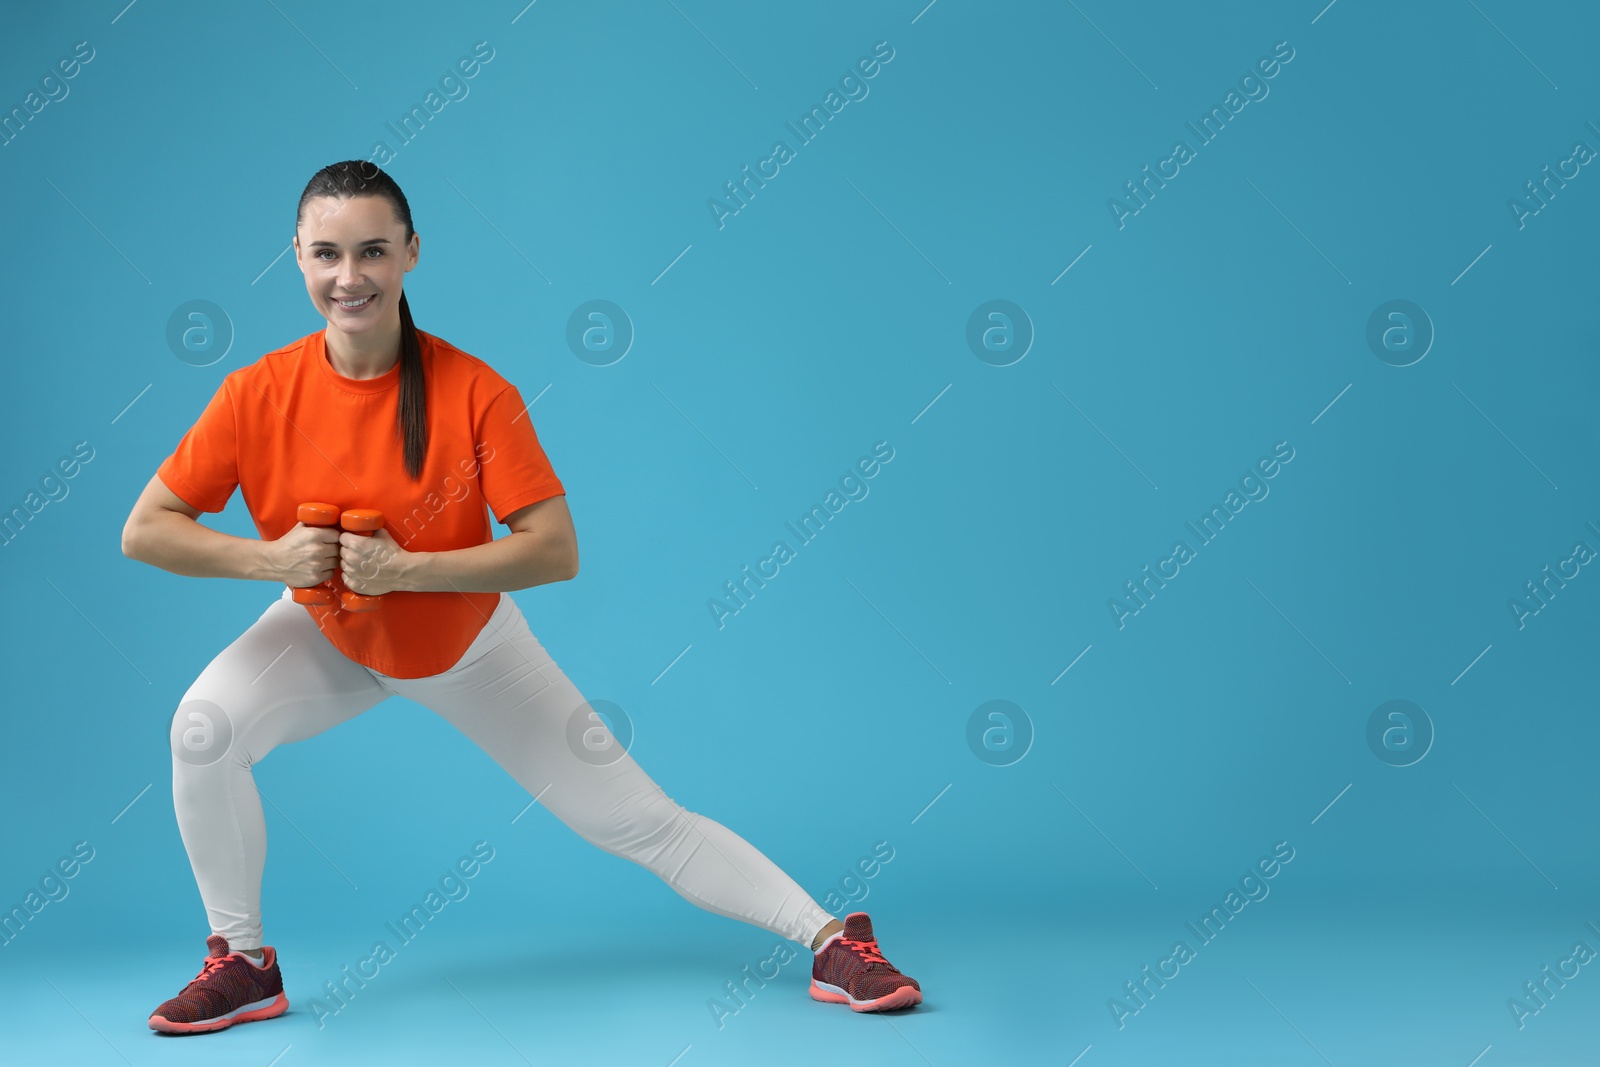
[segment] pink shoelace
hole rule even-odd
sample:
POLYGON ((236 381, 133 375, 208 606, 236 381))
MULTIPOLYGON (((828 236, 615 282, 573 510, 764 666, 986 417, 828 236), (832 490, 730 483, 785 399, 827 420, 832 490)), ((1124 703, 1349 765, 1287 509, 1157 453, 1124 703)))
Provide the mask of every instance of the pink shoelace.
POLYGON ((841 936, 839 940, 842 945, 853 951, 864 961, 869 964, 880 963, 893 969, 893 967, 880 953, 876 939, 866 940, 852 940, 841 936))
POLYGON ((190 983, 200 982, 207 979, 213 974, 221 970, 231 956, 208 957, 196 977, 190 983))

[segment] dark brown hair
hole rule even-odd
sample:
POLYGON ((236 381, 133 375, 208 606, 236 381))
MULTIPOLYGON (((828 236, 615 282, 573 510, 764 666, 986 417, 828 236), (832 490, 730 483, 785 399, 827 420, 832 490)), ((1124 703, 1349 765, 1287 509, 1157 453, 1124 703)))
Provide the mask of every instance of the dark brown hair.
MULTIPOLYGON (((425 383, 419 339, 404 291, 398 305, 401 328, 400 391, 397 428, 403 442, 405 467, 413 480, 420 480, 428 439, 425 383)), ((318 197, 352 198, 359 196, 380 196, 389 201, 395 219, 405 226, 405 242, 408 246, 414 234, 409 206, 404 195, 391 177, 371 162, 363 160, 347 160, 324 167, 311 178, 301 196, 297 207, 296 228, 302 223, 307 202, 318 197)))

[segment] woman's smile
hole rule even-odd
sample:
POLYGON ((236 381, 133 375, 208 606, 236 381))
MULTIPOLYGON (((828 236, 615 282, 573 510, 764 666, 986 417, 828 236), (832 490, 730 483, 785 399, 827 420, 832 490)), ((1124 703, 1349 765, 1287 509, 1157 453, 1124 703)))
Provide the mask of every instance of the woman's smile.
POLYGON ((352 298, 336 297, 334 303, 348 313, 359 313, 371 307, 375 298, 375 294, 368 294, 366 297, 352 298))

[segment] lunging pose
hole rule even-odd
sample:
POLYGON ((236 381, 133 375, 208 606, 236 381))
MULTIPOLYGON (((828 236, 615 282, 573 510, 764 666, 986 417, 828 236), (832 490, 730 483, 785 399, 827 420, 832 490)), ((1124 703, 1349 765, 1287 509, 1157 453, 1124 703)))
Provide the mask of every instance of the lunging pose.
POLYGON ((815 953, 810 996, 860 1011, 905 1008, 921 1002, 920 985, 884 959, 864 911, 836 920, 766 856, 721 824, 674 803, 617 743, 531 631, 509 591, 576 577, 579 555, 563 487, 545 456, 519 391, 485 362, 414 326, 401 283, 420 255, 408 203, 390 176, 366 161, 345 161, 314 174, 298 204, 294 248, 309 297, 328 325, 231 373, 140 495, 122 533, 124 554, 181 575, 264 580, 285 587, 260 618, 215 657, 183 695, 171 725, 173 796, 179 828, 209 919, 208 956, 195 979, 150 1014, 149 1027, 172 1033, 203 1032, 279 1015, 288 1008, 275 949, 264 945, 260 897, 266 846, 263 812, 250 768, 279 744, 310 738, 397 694, 435 711, 477 744, 559 819, 595 846, 649 868, 692 904, 805 944, 815 953), (261 538, 236 538, 199 524, 200 513, 222 511, 237 486, 261 538), (588 745, 569 745, 569 722, 583 715, 588 745), (490 513, 513 532, 494 540, 490 513))

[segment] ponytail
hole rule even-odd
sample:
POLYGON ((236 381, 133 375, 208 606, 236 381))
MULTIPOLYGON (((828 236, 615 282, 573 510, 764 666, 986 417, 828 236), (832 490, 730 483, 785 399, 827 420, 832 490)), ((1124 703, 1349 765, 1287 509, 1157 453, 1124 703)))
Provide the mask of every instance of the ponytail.
POLYGON ((420 480, 428 442, 425 383, 419 338, 405 295, 402 291, 399 307, 401 326, 400 393, 398 409, 398 430, 403 443, 405 467, 413 480, 420 480))

